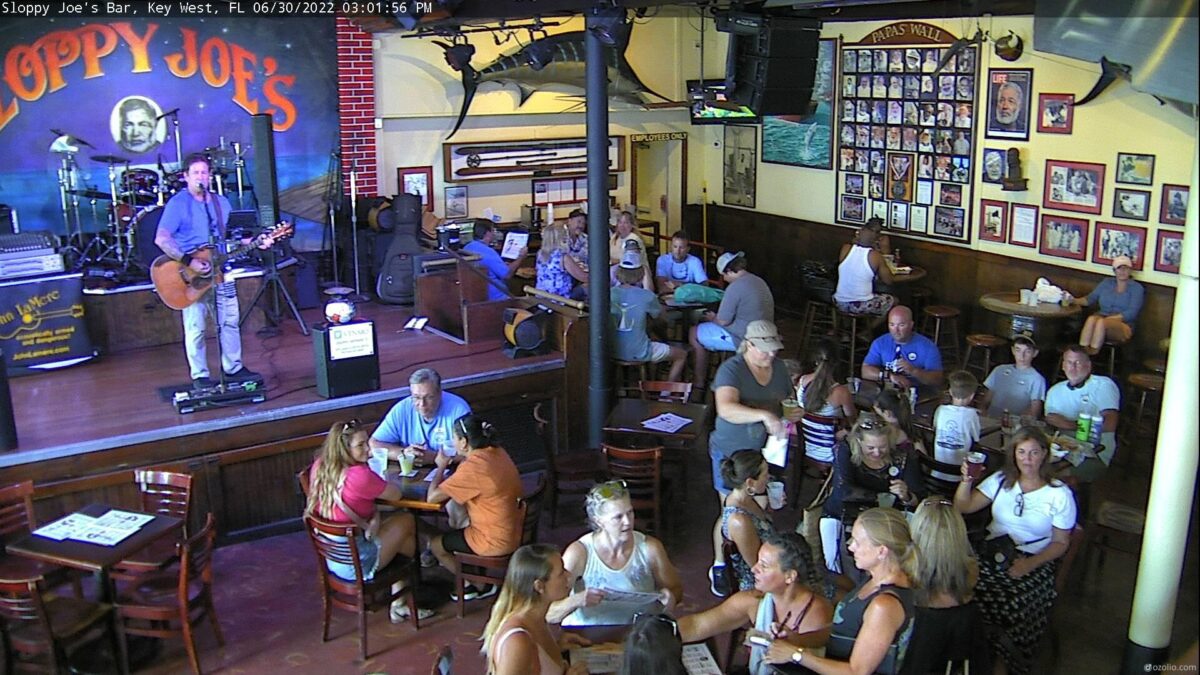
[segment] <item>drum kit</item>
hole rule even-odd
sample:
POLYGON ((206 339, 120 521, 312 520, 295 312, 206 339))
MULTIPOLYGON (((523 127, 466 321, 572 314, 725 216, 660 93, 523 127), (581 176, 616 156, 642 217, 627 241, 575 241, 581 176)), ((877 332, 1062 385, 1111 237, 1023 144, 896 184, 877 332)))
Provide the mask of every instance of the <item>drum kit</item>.
MULTIPOLYGON (((88 141, 56 129, 50 129, 56 137, 48 150, 59 156, 58 183, 61 209, 67 233, 62 252, 69 269, 79 270, 87 266, 117 267, 122 272, 146 272, 153 260, 160 252, 153 242, 165 200, 186 189, 185 166, 169 172, 159 154, 157 168, 133 165, 130 159, 115 155, 89 155, 90 162, 106 166, 107 186, 84 185, 83 181, 91 173, 81 170, 76 158, 82 146, 95 149, 88 141)), ((237 142, 228 143, 221 136, 218 145, 204 148, 203 153, 210 161, 214 192, 225 195, 228 188, 236 187, 236 208, 245 208, 246 192, 244 153, 250 148, 237 142)))

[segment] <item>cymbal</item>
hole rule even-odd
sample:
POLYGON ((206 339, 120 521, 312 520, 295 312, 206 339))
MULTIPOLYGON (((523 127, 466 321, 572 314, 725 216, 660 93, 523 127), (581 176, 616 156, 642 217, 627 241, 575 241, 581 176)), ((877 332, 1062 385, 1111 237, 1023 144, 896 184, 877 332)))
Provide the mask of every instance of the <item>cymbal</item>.
POLYGON ((111 199, 111 194, 97 190, 89 189, 78 189, 76 190, 68 190, 68 193, 73 194, 88 199, 102 199, 107 200, 111 199))
POLYGON ((225 148, 215 147, 205 147, 203 152, 213 158, 225 158, 232 157, 233 154, 231 150, 225 148))
POLYGON ((98 162, 113 164, 127 163, 131 160, 125 158, 113 155, 95 155, 90 157, 91 159, 98 162))

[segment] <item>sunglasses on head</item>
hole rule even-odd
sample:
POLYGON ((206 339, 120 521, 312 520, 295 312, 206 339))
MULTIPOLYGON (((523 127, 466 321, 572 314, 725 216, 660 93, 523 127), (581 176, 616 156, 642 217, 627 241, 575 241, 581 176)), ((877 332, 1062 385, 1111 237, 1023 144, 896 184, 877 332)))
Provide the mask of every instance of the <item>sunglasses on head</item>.
POLYGON ((883 419, 870 419, 860 422, 858 426, 863 430, 872 430, 885 429, 889 427, 889 423, 883 419))
POLYGON ((637 612, 633 614, 632 623, 636 624, 644 617, 648 617, 657 622, 668 624, 671 628, 675 637, 679 637, 679 631, 677 621, 668 615, 660 613, 651 613, 637 612))
POLYGON ((340 433, 345 434, 353 431, 357 429, 361 424, 360 420, 355 418, 343 423, 340 433))
POLYGON ((602 499, 609 499, 623 496, 628 493, 626 481, 622 480, 615 480, 602 483, 597 485, 594 489, 596 496, 602 499))

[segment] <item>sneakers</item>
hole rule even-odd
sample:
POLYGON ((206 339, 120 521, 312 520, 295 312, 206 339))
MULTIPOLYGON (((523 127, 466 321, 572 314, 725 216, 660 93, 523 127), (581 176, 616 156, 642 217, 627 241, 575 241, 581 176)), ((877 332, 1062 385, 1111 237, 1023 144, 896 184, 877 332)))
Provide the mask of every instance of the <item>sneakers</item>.
MULTIPOLYGON (((390 619, 393 624, 397 624, 407 622, 411 615, 406 599, 399 599, 392 602, 390 609, 390 619)), ((417 612, 418 620, 422 621, 430 618, 436 615, 436 610, 418 607, 417 612)))
POLYGON ((436 557, 430 549, 424 549, 420 555, 420 564, 422 568, 432 568, 438 566, 438 561, 436 557))
POLYGON ((226 378, 230 381, 241 382, 261 379, 261 376, 257 373, 243 366, 233 373, 227 373, 226 378))
POLYGON ((207 377, 201 377, 192 379, 192 386, 194 390, 206 389, 214 386, 215 384, 211 378, 207 377))
MULTIPOLYGON (((479 599, 483 599, 494 596, 498 593, 498 586, 494 584, 485 585, 481 588, 470 584, 464 584, 463 601, 469 601, 479 599)), ((458 602, 458 597, 456 592, 452 591, 450 597, 452 602, 458 602)))
POLYGON ((708 571, 710 583, 710 590, 715 597, 728 597, 730 594, 729 584, 724 571, 725 565, 713 565, 708 571))

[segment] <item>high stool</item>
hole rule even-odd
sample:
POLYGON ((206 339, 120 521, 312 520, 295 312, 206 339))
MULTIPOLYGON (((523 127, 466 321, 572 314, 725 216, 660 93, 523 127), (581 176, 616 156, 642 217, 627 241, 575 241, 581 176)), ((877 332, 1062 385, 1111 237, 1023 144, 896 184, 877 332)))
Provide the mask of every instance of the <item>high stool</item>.
POLYGON ((835 329, 840 341, 846 342, 846 353, 849 372, 853 374, 858 374, 857 359, 859 341, 869 339, 869 335, 866 334, 867 326, 875 317, 871 315, 863 315, 844 312, 839 309, 835 309, 835 329), (860 326, 860 320, 866 323, 860 326))
POLYGON ((1118 350, 1128 344, 1129 340, 1120 340, 1108 338, 1100 349, 1098 363, 1097 365, 1103 365, 1108 369, 1103 373, 1111 377, 1116 377, 1116 362, 1118 350))
POLYGON ((641 396, 640 381, 651 379, 649 374, 651 365, 649 362, 615 360, 616 368, 616 374, 614 389, 619 397, 628 397, 637 398, 641 396))
POLYGON ((1143 366, 1152 372, 1161 375, 1165 375, 1167 364, 1166 358, 1148 358, 1143 360, 1143 366))
POLYGON ((981 373, 980 383, 990 374, 992 365, 992 349, 1003 347, 1008 344, 1008 340, 989 334, 969 334, 966 338, 967 347, 962 366, 962 370, 976 370, 981 373), (977 348, 981 350, 983 359, 982 366, 971 362, 972 352, 977 348))
POLYGON ((909 300, 910 306, 915 316, 923 316, 924 311, 929 304, 933 297, 933 290, 926 286, 917 286, 909 291, 909 300))
POLYGON ((836 306, 819 300, 808 299, 805 306, 804 323, 800 344, 801 352, 807 352, 811 345, 811 341, 814 335, 826 335, 836 332, 836 306))
MULTIPOLYGON (((1127 381, 1133 393, 1138 395, 1138 399, 1132 433, 1140 435, 1144 430, 1142 426, 1148 398, 1160 399, 1166 379, 1161 375, 1146 373, 1134 373, 1128 377, 1127 381)), ((1155 400, 1151 403, 1159 403, 1159 400, 1155 400)), ((1154 415, 1157 419, 1157 409, 1154 415)), ((1150 431, 1151 436, 1154 431, 1150 431)))
POLYGON ((1100 506, 1094 521, 1088 524, 1081 552, 1083 559, 1083 575, 1087 573, 1089 557, 1093 549, 1099 549, 1098 571, 1102 569, 1105 551, 1128 554, 1137 557, 1140 551, 1145 519, 1145 511, 1133 507, 1106 500, 1100 506))
POLYGON ((922 326, 922 332, 929 337, 946 357, 952 350, 953 354, 953 359, 943 359, 953 362, 958 362, 960 354, 958 345, 957 320, 961 312, 955 307, 944 305, 930 305, 923 310, 924 319, 922 326), (930 333, 930 321, 934 322, 930 333))

